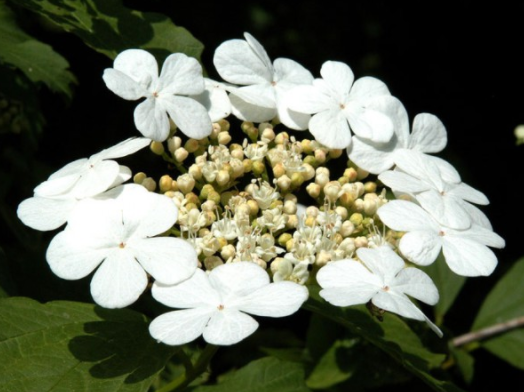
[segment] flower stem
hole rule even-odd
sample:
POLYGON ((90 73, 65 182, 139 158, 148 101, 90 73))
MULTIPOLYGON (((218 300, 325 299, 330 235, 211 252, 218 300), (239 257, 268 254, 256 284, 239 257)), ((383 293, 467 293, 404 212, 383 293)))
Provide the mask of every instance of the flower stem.
POLYGON ((218 349, 218 346, 208 344, 204 349, 200 355, 195 365, 190 366, 189 367, 187 363, 183 363, 186 369, 186 372, 168 384, 161 388, 156 391, 159 392, 165 392, 180 391, 184 389, 194 380, 204 372, 208 367, 210 361, 218 349))
POLYGON ((455 347, 463 346, 470 343, 488 338, 508 331, 514 329, 524 326, 524 315, 516 318, 500 323, 495 324, 485 328, 475 331, 470 332, 459 336, 451 340, 451 344, 455 347))

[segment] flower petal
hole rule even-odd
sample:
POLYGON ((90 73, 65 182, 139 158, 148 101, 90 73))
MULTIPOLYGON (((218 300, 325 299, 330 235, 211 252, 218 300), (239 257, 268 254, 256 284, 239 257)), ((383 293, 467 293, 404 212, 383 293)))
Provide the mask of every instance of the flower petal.
POLYGON ((252 105, 259 106, 265 108, 276 109, 276 93, 274 88, 268 82, 263 84, 259 84, 230 89, 230 94, 238 97, 244 101, 252 105))
POLYGON ((317 113, 310 119, 309 126, 310 131, 317 141, 330 148, 337 149, 343 149, 348 147, 351 142, 351 134, 348 122, 342 113, 340 109, 330 109, 317 113))
POLYGON ((232 94, 229 95, 231 104, 232 110, 233 115, 239 119, 244 121, 259 122, 271 121, 275 117, 277 113, 276 109, 263 107, 251 104, 232 94))
POLYGON ((314 79, 310 71, 305 68, 300 64, 292 60, 285 58, 277 58, 273 63, 275 75, 275 82, 277 83, 277 87, 281 85, 284 82, 290 85, 294 85, 311 84, 314 79))
POLYGON ((488 205, 489 201, 487 197, 481 192, 468 185, 465 183, 461 182, 448 191, 447 192, 448 195, 476 204, 483 205, 488 205))
POLYGON ((99 160, 122 158, 123 157, 134 154, 136 152, 147 146, 151 143, 151 140, 147 138, 140 138, 132 137, 134 138, 129 138, 113 146, 103 150, 96 154, 92 155, 89 159, 90 162, 95 162, 99 160))
POLYGON ((250 316, 239 311, 235 310, 228 310, 227 308, 214 313, 209 321, 207 326, 204 330, 203 335, 205 341, 211 344, 220 345, 231 345, 239 342, 255 332, 258 327, 258 322, 250 316))
POLYGON ((187 97, 172 96, 162 98, 162 102, 163 106, 167 111, 174 122, 186 136, 199 140, 204 138, 210 135, 212 130, 212 123, 205 107, 197 101, 191 98, 187 97))
POLYGON ((409 139, 409 148, 418 150, 425 153, 436 153, 442 151, 445 147, 447 143, 447 132, 442 122, 434 115, 427 113, 421 113, 414 118, 411 135, 409 139))
POLYGON ((349 159, 361 168, 373 174, 379 174, 389 169, 394 165, 393 154, 395 150, 397 142, 396 136, 394 134, 389 143, 384 144, 380 143, 374 143, 366 139, 362 139, 355 135, 353 136, 351 144, 347 151, 349 159))
POLYGON ((384 172, 379 175, 379 180, 386 185, 392 189, 392 190, 410 194, 414 194, 429 190, 429 185, 422 181, 408 174, 401 171, 395 170, 390 170, 384 172))
POLYGON ((459 275, 471 277, 476 276, 487 276, 491 274, 497 265, 497 259, 493 252, 486 246, 478 242, 465 238, 455 237, 451 235, 443 237, 443 252, 446 262, 452 271, 459 275))
POLYGON ((128 76, 133 80, 147 89, 151 86, 155 85, 158 78, 158 65, 154 56, 145 50, 137 49, 129 49, 122 52, 115 58, 113 68, 128 76))
POLYGON ((223 302, 219 294, 211 285, 209 281, 208 276, 202 269, 196 269, 195 273, 188 279, 176 285, 167 285, 155 282, 152 288, 152 294, 155 299, 165 305, 175 308, 195 308, 206 307, 214 309, 223 302))
POLYGON ((220 293, 225 305, 231 297, 234 301, 238 297, 244 296, 259 288, 269 284, 269 277, 265 270, 259 266, 251 262, 235 262, 237 263, 223 264, 213 269, 209 275, 209 279, 212 286, 220 293))
POLYGON ((391 95, 385 83, 376 78, 372 77, 363 77, 356 80, 353 85, 349 97, 350 100, 356 100, 365 105, 370 105, 373 100, 378 97, 386 95, 391 95))
POLYGON ((261 44, 250 34, 246 32, 244 32, 244 37, 246 41, 249 45, 251 49, 262 62, 268 70, 272 70, 272 66, 271 61, 265 50, 261 44))
POLYGON ((162 104, 160 104, 158 99, 152 98, 148 98, 137 106, 134 112, 134 121, 137 128, 145 137, 160 142, 166 140, 169 134, 170 125, 169 124, 169 120, 165 109, 162 104))
POLYGON ((505 248, 505 242, 503 238, 489 229, 479 225, 474 224, 467 230, 460 231, 458 230, 449 231, 449 233, 458 238, 467 238, 485 245, 490 247, 501 248, 505 248))
POLYGON ((332 92, 335 93, 336 99, 345 102, 354 82, 354 75, 349 66, 344 63, 336 61, 325 61, 321 68, 320 73, 323 79, 332 92))
POLYGON ((102 76, 107 88, 120 97, 127 100, 137 100, 148 95, 149 93, 146 86, 140 84, 129 76, 115 69, 108 68, 104 70, 103 76, 102 76))
POLYGON ((384 224, 395 230, 402 231, 428 230, 437 233, 440 231, 440 227, 428 213, 415 203, 403 200, 392 200, 378 209, 377 213, 384 224))
POLYGON ((432 215, 440 224, 450 228, 463 230, 469 228, 471 225, 471 220, 469 215, 462 206, 463 203, 457 202, 455 198, 446 194, 442 195, 435 189, 429 189, 429 190, 416 194, 416 199, 424 209, 432 215))
POLYGON ((170 237, 161 237, 157 238, 148 238, 136 241, 128 246, 133 249, 135 257, 146 271, 157 281, 163 284, 175 284, 187 279, 195 272, 198 262, 198 256, 193 246, 186 241, 181 239, 170 237))
POLYGON ((283 282, 271 283, 260 288, 245 296, 238 296, 235 301, 229 301, 226 306, 231 309, 233 307, 238 310, 258 316, 275 317, 282 317, 290 315, 298 311, 301 306, 308 298, 308 291, 306 287, 293 282, 281 281, 283 282))
POLYGON ((379 246, 381 247, 370 249, 372 248, 360 248, 356 250, 357 255, 362 261, 368 269, 370 269, 373 274, 381 278, 382 281, 387 285, 393 278, 405 265, 404 261, 390 248, 386 246, 379 246))
POLYGON ((333 98, 323 92, 317 87, 313 85, 301 85, 289 89, 285 94, 286 96, 285 101, 291 110, 301 113, 312 114, 324 111, 329 109, 338 108, 337 103, 333 98))
POLYGON ((202 67, 195 58, 189 57, 182 53, 174 53, 167 57, 162 67, 157 89, 161 96, 170 94, 185 95, 193 95, 202 93, 205 87, 204 80, 202 73, 202 67))
POLYGON ((198 338, 203 332, 214 310, 207 308, 198 308, 196 309, 191 309, 168 312, 155 318, 149 326, 149 331, 152 337, 158 341, 170 345, 182 345, 190 342, 198 338))
POLYGON ((212 122, 215 122, 227 117, 231 112, 231 103, 226 90, 223 84, 209 79, 205 79, 205 89, 201 94, 190 96, 205 107, 212 122))
POLYGON ((419 265, 429 265, 435 261, 439 254, 442 246, 441 239, 436 232, 428 231, 418 230, 416 231, 411 231, 403 235, 399 244, 399 248, 403 256, 409 261, 419 265))
POLYGON ((68 217, 77 204, 77 200, 73 198, 45 198, 36 196, 31 198, 26 199, 19 204, 17 211, 17 216, 25 225, 37 230, 44 231, 53 230, 61 226, 67 221, 68 217))
POLYGON ((71 195, 78 199, 95 196, 107 190, 114 182, 119 175, 120 171, 120 167, 116 161, 107 160, 109 161, 101 161, 95 163, 82 172, 80 177, 74 186, 70 191, 71 195))
POLYGON ((390 141, 394 132, 393 124, 389 117, 378 111, 365 108, 359 108, 355 111, 355 106, 350 103, 344 108, 343 112, 346 116, 354 133, 359 137, 370 140, 377 143, 386 143, 390 141))
POLYGON ((379 308, 405 317, 421 321, 425 321, 425 316, 421 310, 414 304, 410 301, 408 297, 400 293, 391 290, 389 291, 379 291, 372 299, 372 303, 379 308))
POLYGON ((429 276, 424 272, 416 268, 403 268, 391 283, 391 287, 403 293, 430 305, 435 305, 439 299, 439 294, 437 288, 429 276))
POLYGON ((119 249, 110 254, 99 267, 95 273, 91 282, 91 293, 95 302, 101 306, 108 308, 123 308, 135 302, 143 291, 146 289, 148 280, 145 272, 138 262, 134 258, 131 253, 123 249, 119 249))

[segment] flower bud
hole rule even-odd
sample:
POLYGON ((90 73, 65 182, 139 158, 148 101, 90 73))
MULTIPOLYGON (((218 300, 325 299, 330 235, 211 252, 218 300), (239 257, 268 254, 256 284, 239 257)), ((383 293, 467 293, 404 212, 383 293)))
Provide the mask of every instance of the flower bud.
POLYGON ((337 206, 335 209, 336 214, 340 216, 342 220, 346 220, 348 216, 348 212, 346 208, 342 206, 337 206))
POLYGON ((198 149, 200 145, 198 140, 191 138, 189 139, 188 139, 184 145, 184 149, 189 153, 193 153, 198 149))
POLYGON ((207 256, 204 260, 204 265, 206 269, 206 271, 210 271, 219 266, 223 264, 224 264, 223 260, 217 256, 207 256))
POLYGON ((181 147, 182 143, 182 139, 180 137, 176 136, 168 139, 168 149, 171 153, 175 154, 174 153, 177 149, 181 147))
POLYGON ((195 185, 195 180, 188 174, 184 174, 180 176, 179 176, 177 180, 177 182, 179 189, 182 193, 186 194, 192 191, 195 185))
POLYGON ((159 188, 162 193, 166 192, 171 190, 172 182, 173 184, 173 180, 169 175, 165 175, 161 177, 159 181, 159 188))
POLYGON ((152 141, 150 145, 150 149, 154 154, 158 155, 162 155, 164 152, 164 147, 162 143, 163 142, 152 141))
POLYGON ((322 149, 317 149, 314 151, 314 155, 316 160, 319 164, 321 164, 325 163, 326 159, 326 152, 322 149))
POLYGON ((199 180, 202 179, 202 171, 201 167, 196 164, 193 164, 189 167, 188 172, 195 180, 199 180))
POLYGON ((230 143, 232 139, 232 138, 228 131, 227 133, 223 131, 218 134, 218 141, 220 145, 226 145, 230 143))
POLYGON ((229 183, 230 179, 230 175, 228 171, 224 170, 220 170, 217 175, 215 181, 216 179, 217 184, 222 187, 229 183))
POLYGON ((252 169, 253 173, 258 176, 262 174, 265 170, 265 165, 263 161, 258 160, 254 162, 253 161, 252 169))
POLYGON ((322 188, 321 187, 321 186, 315 183, 309 183, 306 188, 307 193, 313 198, 317 198, 320 194, 322 188))
POLYGON ((286 174, 286 170, 282 162, 279 162, 274 165, 272 169, 274 174, 275 178, 279 178, 285 174, 286 174))
POLYGON ((349 220, 355 227, 360 225, 361 223, 362 225, 363 217, 361 213, 354 213, 350 216, 349 220))
POLYGON ((292 182, 290 178, 286 175, 284 174, 276 180, 276 184, 282 191, 286 191, 290 189, 292 182))
POLYGON ((305 180, 308 181, 314 178, 315 176, 315 170, 313 166, 307 163, 303 163, 302 166, 304 169, 303 175, 305 180))
POLYGON ((230 123, 226 119, 222 119, 217 122, 219 124, 220 128, 221 131, 225 131, 225 132, 229 131, 230 127, 230 123))
POLYGON ((313 151, 313 149, 311 145, 311 141, 308 139, 303 139, 301 142, 301 144, 302 150, 304 154, 311 154, 313 151))
POLYGON ((342 149, 330 149, 329 152, 329 156, 331 159, 335 159, 340 157, 342 154, 344 150, 342 149))
POLYGON ((360 237, 355 238, 355 247, 358 248, 367 247, 368 245, 368 241, 367 237, 362 236, 358 236, 360 237))
POLYGON ((301 186, 303 184, 304 180, 302 173, 300 173, 296 172, 292 174, 291 179, 291 185, 293 188, 297 188, 301 186))
POLYGON ((233 245, 229 244, 225 246, 224 246, 221 251, 221 256, 223 260, 229 260, 235 257, 236 253, 235 247, 233 245))
POLYGON ((144 172, 139 172, 135 174, 133 178, 133 182, 137 184, 142 184, 142 183, 147 176, 144 172))
POLYGON ((343 175, 345 176, 343 177, 347 177, 349 182, 353 182, 357 180, 358 174, 356 170, 352 167, 346 169, 343 175))
POLYGON ((286 200, 284 201, 283 212, 290 215, 292 214, 295 214, 297 210, 297 206, 295 201, 290 200, 286 200))
POLYGON ((289 140, 289 134, 286 132, 281 132, 277 134, 275 138, 275 143, 278 144, 283 144, 288 142, 289 140))
POLYGON ((187 158, 189 154, 187 150, 185 148, 181 147, 177 149, 174 154, 175 160, 178 162, 182 162, 187 158))
POLYGON ((210 200, 216 203, 216 204, 220 203, 221 197, 221 195, 217 192, 214 190, 213 190, 208 193, 207 200, 210 200))
POLYGON ((142 182, 141 185, 145 187, 148 191, 153 192, 155 191, 157 185, 154 179, 150 177, 146 177, 142 182))
POLYGON ((331 202, 334 203, 337 201, 341 186, 337 181, 329 181, 323 188, 324 193, 326 198, 331 202))
POLYGON ((343 237, 348 237, 354 232, 355 228, 354 223, 349 220, 345 220, 342 224, 340 229, 339 232, 343 237))

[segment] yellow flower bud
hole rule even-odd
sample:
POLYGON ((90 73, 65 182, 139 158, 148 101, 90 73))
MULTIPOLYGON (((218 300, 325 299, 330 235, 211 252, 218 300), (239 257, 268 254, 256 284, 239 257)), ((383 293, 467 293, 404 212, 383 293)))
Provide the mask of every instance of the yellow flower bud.
POLYGON ((185 148, 181 147, 177 149, 174 154, 175 160, 178 162, 182 162, 187 158, 189 154, 187 150, 185 148))
POLYGON ((137 184, 142 184, 142 183, 147 176, 144 172, 139 172, 135 174, 133 178, 133 182, 137 184))
POLYGON ((377 188, 377 184, 375 182, 369 181, 364 184, 364 189, 365 193, 375 193, 377 188))
POLYGON ((148 191, 153 192, 155 191, 157 185, 154 179, 150 177, 146 177, 142 182, 141 185, 145 187, 148 191))
POLYGON ((170 190, 171 190, 171 186, 173 182, 173 180, 169 175, 165 175, 161 177, 159 181, 159 188, 162 193, 166 192, 170 190))
POLYGON ((164 147, 162 143, 163 142, 152 141, 150 145, 150 148, 153 153, 157 155, 162 155, 164 152, 164 147))
POLYGON ((230 175, 228 171, 226 170, 220 170, 217 175, 216 177, 216 181, 219 186, 224 186, 229 183, 230 179, 230 175))
POLYGON ((349 220, 354 226, 358 226, 362 223, 363 219, 363 217, 361 213, 354 213, 350 216, 349 220))
POLYGON ((317 198, 320 194, 322 188, 318 184, 314 183, 309 183, 306 188, 307 193, 312 197, 315 198, 317 198))
POLYGON ((229 132, 228 132, 223 131, 218 134, 218 141, 220 145, 226 145, 231 142, 232 138, 229 132))
POLYGON ((184 146, 185 150, 189 153, 193 153, 198 149, 200 145, 198 140, 191 138, 187 140, 184 146))
POLYGON ((292 181, 291 180, 288 176, 284 174, 276 180, 276 184, 282 191, 286 191, 290 189, 292 181))
POLYGON ((342 149, 330 149, 329 152, 329 157, 333 159, 339 158, 342 154, 344 150, 342 149))
POLYGON ((285 246, 287 242, 293 238, 291 234, 286 232, 284 233, 282 233, 278 238, 277 242, 281 247, 285 246))

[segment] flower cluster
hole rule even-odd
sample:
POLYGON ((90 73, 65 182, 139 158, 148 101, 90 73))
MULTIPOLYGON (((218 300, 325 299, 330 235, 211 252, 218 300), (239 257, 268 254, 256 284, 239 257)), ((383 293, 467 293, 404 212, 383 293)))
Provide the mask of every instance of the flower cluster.
POLYGON ((409 318, 424 321, 438 334, 442 333, 408 297, 434 306, 440 296, 429 276, 417 267, 433 264, 441 252, 452 271, 463 276, 490 275, 498 262, 490 247, 503 248, 504 240, 494 232, 487 217, 475 206, 489 203, 485 195, 462 182, 459 173, 447 162, 431 154, 441 152, 447 144, 446 129, 436 116, 425 113, 415 116, 411 129, 406 109, 381 81, 370 76, 355 80, 352 70, 342 62, 328 61, 322 65, 319 79, 293 60, 280 58, 272 62, 260 43, 247 32, 244 39, 227 40, 215 50, 214 65, 225 83, 203 78, 199 62, 182 54, 169 55, 159 75, 156 59, 141 49, 128 49, 116 57, 113 67, 105 70, 103 79, 109 89, 126 100, 146 99, 136 107, 133 120, 144 137, 133 138, 85 159, 68 164, 34 189, 34 196, 20 203, 17 216, 27 225, 38 230, 53 230, 67 224, 51 241, 46 256, 53 273, 65 279, 81 279, 94 271, 90 289, 95 302, 110 309, 132 305, 151 283, 154 299, 177 310, 158 316, 150 325, 151 336, 167 344, 180 345, 202 336, 207 342, 220 345, 234 344, 253 333, 259 324, 250 316, 282 317, 295 313, 308 297, 308 285, 320 285, 320 297, 337 307, 364 304, 409 318), (147 146, 167 162, 169 172, 157 179, 132 171, 112 160, 134 153, 147 146), (240 130, 230 127, 237 120, 240 130))

